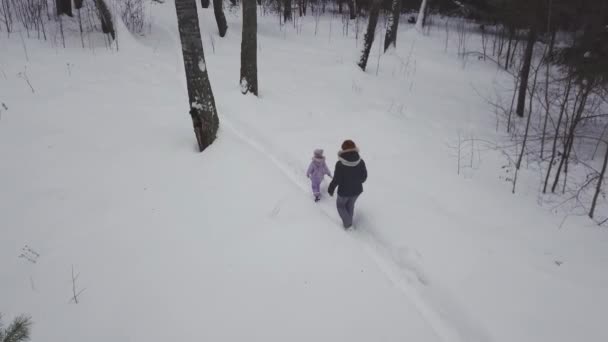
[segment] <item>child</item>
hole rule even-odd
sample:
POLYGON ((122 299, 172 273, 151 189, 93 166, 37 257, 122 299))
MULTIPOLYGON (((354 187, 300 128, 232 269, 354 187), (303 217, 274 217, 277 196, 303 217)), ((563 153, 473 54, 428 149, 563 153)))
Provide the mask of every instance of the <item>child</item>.
POLYGON ((325 175, 332 177, 331 173, 329 169, 326 164, 322 149, 315 149, 313 157, 307 172, 307 177, 311 179, 313 195, 315 196, 315 202, 318 202, 320 199, 320 185, 325 175))

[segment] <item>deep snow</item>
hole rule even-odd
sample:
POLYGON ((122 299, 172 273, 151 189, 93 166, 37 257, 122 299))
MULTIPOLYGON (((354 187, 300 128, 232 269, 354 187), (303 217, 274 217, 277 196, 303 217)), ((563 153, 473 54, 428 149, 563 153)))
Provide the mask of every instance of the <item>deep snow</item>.
POLYGON ((238 80, 240 57, 240 18, 228 12, 229 30, 226 38, 218 38, 211 8, 200 12, 206 63, 222 122, 218 141, 202 154, 196 154, 190 120, 173 2, 151 6, 151 32, 138 39, 119 29, 119 50, 81 49, 76 36, 66 50, 35 40, 26 40, 27 60, 19 37, 0 37, 0 102, 7 103, 0 119, 0 266, 0 310, 9 318, 24 311, 34 316, 33 341, 154 341, 158 340, 269 341, 606 341, 608 334, 603 322, 608 310, 608 234, 583 218, 554 215, 536 204, 536 177, 524 171, 516 196, 502 177, 504 158, 496 151, 474 152, 474 166, 458 174, 453 146, 459 135, 497 140, 494 114, 478 93, 489 95, 507 80, 495 66, 474 59, 464 63, 455 57, 454 45, 446 53, 440 29, 423 36, 402 22, 397 49, 380 57, 375 44, 366 74, 355 65, 359 51, 353 26, 344 37, 340 18, 321 17, 315 34, 315 18, 307 16, 297 29, 289 25, 279 28, 277 17, 259 16, 259 98, 241 95, 238 80), (350 137, 358 143, 371 175, 357 207, 356 231, 344 233, 330 197, 315 205, 304 173, 313 148, 325 148, 330 166, 341 141, 350 137), (72 303, 72 265, 78 274, 77 291, 83 290, 78 304, 72 303), (35 263, 19 256, 26 244, 40 256, 26 253, 35 263), (36 93, 31 92, 21 73, 25 72, 36 93))

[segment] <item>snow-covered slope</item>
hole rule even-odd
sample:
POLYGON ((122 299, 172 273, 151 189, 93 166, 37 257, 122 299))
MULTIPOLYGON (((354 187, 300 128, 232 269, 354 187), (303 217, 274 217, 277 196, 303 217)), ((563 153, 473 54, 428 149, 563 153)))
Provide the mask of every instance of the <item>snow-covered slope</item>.
POLYGON ((495 117, 479 94, 489 95, 504 79, 494 66, 473 59, 464 66, 436 32, 423 37, 404 24, 398 36, 398 48, 379 58, 376 45, 366 74, 355 67, 359 51, 352 26, 348 37, 342 34, 340 18, 321 17, 315 36, 315 19, 306 17, 297 30, 290 26, 279 27, 275 17, 259 16, 259 98, 239 94, 240 18, 230 13, 228 37, 217 38, 212 10, 200 11, 207 64, 221 119, 220 139, 203 154, 196 153, 188 108, 173 2, 152 6, 151 33, 137 39, 119 31, 119 51, 78 49, 78 37, 64 50, 36 40, 26 40, 27 62, 20 38, 0 38, 0 101, 7 105, 0 119, 0 311, 9 317, 24 312, 34 316, 33 341, 158 341, 162 340, 261 341, 606 341, 608 337, 603 321, 608 311, 608 235, 583 219, 555 216, 536 205, 534 177, 524 177, 516 196, 499 175, 504 160, 496 151, 474 152, 473 167, 458 175, 454 146, 460 136, 495 139, 495 117), (356 231, 342 231, 331 198, 313 203, 304 173, 314 148, 325 148, 331 163, 342 139, 356 140, 371 174, 357 208, 356 231), (72 293, 82 291, 75 304, 72 293))

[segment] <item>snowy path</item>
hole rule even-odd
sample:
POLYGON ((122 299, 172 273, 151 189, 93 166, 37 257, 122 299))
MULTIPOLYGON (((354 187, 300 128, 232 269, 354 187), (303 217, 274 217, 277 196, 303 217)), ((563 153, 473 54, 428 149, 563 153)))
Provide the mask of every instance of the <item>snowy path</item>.
MULTIPOLYGON (((357 244, 376 264, 378 268, 409 301, 416 309, 442 341, 446 342, 467 341, 478 341, 482 333, 475 332, 474 323, 463 321, 461 316, 459 322, 461 329, 466 328, 468 333, 473 333, 473 336, 461 336, 456 328, 448 323, 450 317, 443 317, 424 297, 420 292, 419 288, 428 285, 427 277, 411 260, 396 260, 390 251, 390 246, 382 243, 374 236, 372 223, 359 219, 356 223, 356 229, 348 234, 353 242, 357 244), (462 327, 463 322, 467 325, 462 327)), ((260 138, 253 138, 251 133, 246 135, 243 129, 239 129, 232 121, 225 116, 221 118, 223 127, 227 129, 262 155, 269 159, 272 163, 276 167, 309 199, 310 191, 307 179, 303 177, 299 171, 293 167, 296 163, 279 159, 273 152, 270 146, 262 142, 260 138)), ((338 229, 342 229, 340 221, 333 206, 334 200, 326 200, 318 203, 320 212, 330 220, 338 229)))

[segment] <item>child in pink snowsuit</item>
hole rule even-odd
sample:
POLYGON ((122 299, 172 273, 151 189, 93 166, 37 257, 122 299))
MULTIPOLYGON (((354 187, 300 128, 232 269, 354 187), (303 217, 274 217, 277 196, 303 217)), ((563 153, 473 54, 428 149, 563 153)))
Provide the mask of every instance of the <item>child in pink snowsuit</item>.
POLYGON ((315 202, 320 201, 320 185, 323 180, 325 175, 332 177, 330 170, 326 164, 322 149, 314 149, 314 155, 307 171, 307 177, 311 179, 313 195, 315 196, 315 202))

